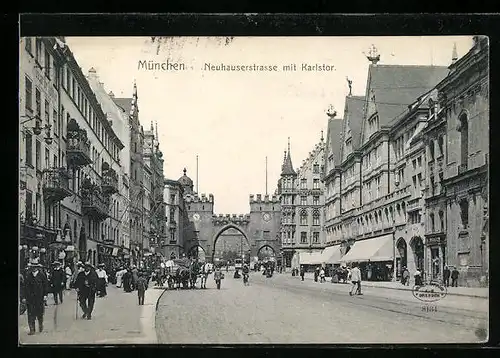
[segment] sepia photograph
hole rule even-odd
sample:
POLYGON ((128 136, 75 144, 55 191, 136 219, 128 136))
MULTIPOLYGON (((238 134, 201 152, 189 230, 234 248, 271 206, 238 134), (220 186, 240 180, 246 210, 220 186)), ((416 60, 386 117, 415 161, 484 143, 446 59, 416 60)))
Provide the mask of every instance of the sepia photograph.
POLYGON ((447 344, 487 342, 489 335, 489 37, 477 35, 461 36, 355 36, 347 37, 153 36, 131 37, 24 36, 19 38, 19 300, 18 345, 96 345, 151 344, 159 345, 310 344, 447 344))

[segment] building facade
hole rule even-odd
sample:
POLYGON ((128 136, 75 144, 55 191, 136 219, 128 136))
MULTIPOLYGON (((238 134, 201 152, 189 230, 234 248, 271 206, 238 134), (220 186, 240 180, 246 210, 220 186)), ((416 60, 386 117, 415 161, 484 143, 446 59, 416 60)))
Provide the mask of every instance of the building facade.
POLYGON ((119 258, 121 260, 130 255, 129 214, 130 199, 129 196, 130 190, 129 186, 130 170, 130 140, 129 113, 126 112, 114 102, 114 95, 112 91, 106 92, 104 85, 99 79, 96 69, 92 68, 88 72, 87 79, 96 97, 113 129, 123 144, 123 148, 119 154, 119 164, 117 172, 118 176, 118 192, 115 199, 114 208, 117 214, 112 229, 115 233, 113 240, 113 247, 106 247, 105 251, 109 252, 111 248, 111 256, 112 260, 119 258))
POLYGON ((343 122, 335 123, 330 119, 324 179, 327 190, 325 211, 328 248, 330 256, 322 260, 335 265, 359 262, 365 279, 374 280, 396 279, 400 274, 402 268, 407 267, 411 273, 424 269, 424 242, 422 185, 425 177, 425 159, 421 133, 428 111, 422 97, 427 98, 434 86, 445 77, 448 71, 447 67, 429 66, 399 66, 378 64, 380 57, 371 57, 365 96, 346 96, 343 122), (338 138, 340 143, 340 148, 336 147, 338 138))
POLYGON ((459 286, 477 286, 487 284, 489 271, 488 260, 488 215, 489 115, 489 45, 487 37, 475 36, 472 48, 459 60, 455 52, 449 75, 437 85, 438 97, 434 110, 437 122, 444 121, 445 123, 440 133, 442 139, 437 141, 432 138, 427 141, 429 175, 427 191, 430 198, 434 188, 434 180, 441 174, 444 178, 441 183, 445 204, 441 206, 446 226, 446 253, 439 257, 441 265, 446 264, 457 268, 459 272, 459 286), (446 147, 444 154, 440 152, 440 147, 446 147))
POLYGON ((164 257, 168 259, 174 259, 182 257, 185 253, 184 234, 183 236, 184 228, 187 224, 186 212, 183 197, 183 189, 181 184, 175 180, 165 179, 165 182, 163 200, 165 204, 165 212, 166 222, 165 226, 166 236, 165 242, 163 246, 164 257))
POLYGON ((324 153, 325 145, 322 133, 321 138, 297 171, 293 170, 289 142, 288 150, 285 154, 278 191, 280 196, 281 214, 281 227, 280 231, 285 267, 297 267, 301 252, 304 256, 316 252, 321 252, 325 244, 325 236, 324 213, 325 197, 324 184, 321 178, 324 168, 324 153))
POLYGON ((113 241, 118 233, 112 229, 118 215, 113 205, 118 188, 117 180, 118 158, 123 145, 113 130, 73 55, 64 42, 64 38, 36 38, 23 38, 21 52, 21 119, 24 148, 19 152, 25 155, 22 167, 26 166, 26 186, 21 177, 21 185, 26 187, 23 205, 30 218, 28 223, 25 216, 21 224, 22 231, 33 237, 42 239, 40 253, 45 253, 45 257, 39 256, 46 262, 57 259, 69 262, 79 259, 97 263, 104 252, 97 245, 113 241), (33 119, 36 126, 27 129, 22 118, 33 119), (33 222, 33 215, 36 222, 35 227, 25 225, 33 222), (39 137, 43 132, 45 136, 43 143, 39 137), (40 232, 43 228, 48 229, 46 233, 40 232), (50 140, 53 132, 55 140, 50 140))

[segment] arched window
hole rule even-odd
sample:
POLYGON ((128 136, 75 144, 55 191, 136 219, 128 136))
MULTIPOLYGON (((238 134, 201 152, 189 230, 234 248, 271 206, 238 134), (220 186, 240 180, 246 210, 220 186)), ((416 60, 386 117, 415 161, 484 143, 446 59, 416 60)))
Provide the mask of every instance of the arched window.
POLYGON ((318 210, 315 210, 313 213, 313 225, 318 226, 320 225, 320 214, 318 210))
POLYGON ((300 216, 300 225, 307 225, 307 217, 308 215, 306 210, 302 210, 304 211, 301 211, 300 216))
POLYGON ((460 120, 460 144, 461 160, 461 164, 460 166, 461 170, 466 170, 468 167, 468 155, 469 157, 468 148, 468 118, 466 114, 465 113, 461 115, 460 120))

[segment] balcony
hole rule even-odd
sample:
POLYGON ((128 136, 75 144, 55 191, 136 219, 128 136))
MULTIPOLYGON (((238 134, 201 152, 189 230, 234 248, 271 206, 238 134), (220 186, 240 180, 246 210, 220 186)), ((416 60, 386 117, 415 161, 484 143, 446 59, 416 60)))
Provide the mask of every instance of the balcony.
POLYGON ((422 205, 421 204, 420 198, 416 198, 408 201, 406 207, 407 212, 414 211, 416 210, 421 209, 422 205))
POLYGON ((103 194, 107 195, 111 195, 118 192, 118 176, 116 172, 108 166, 105 162, 103 166, 102 183, 101 187, 102 187, 103 194))
POLYGON ((80 128, 74 119, 70 119, 67 126, 67 145, 66 147, 68 164, 75 167, 80 167, 85 166, 92 163, 90 155, 90 141, 88 140, 86 131, 80 128))
POLYGON ((467 171, 468 167, 467 169, 467 164, 462 164, 460 165, 459 165, 458 169, 458 173, 459 175, 467 171))
POLYGON ((100 221, 104 220, 109 217, 109 198, 105 197, 98 189, 94 187, 95 188, 82 188, 82 208, 83 214, 96 220, 96 221, 100 221))
POLYGON ((69 177, 66 168, 52 168, 44 170, 43 175, 43 189, 44 201, 52 203, 57 202, 71 195, 71 192, 69 188, 69 177))

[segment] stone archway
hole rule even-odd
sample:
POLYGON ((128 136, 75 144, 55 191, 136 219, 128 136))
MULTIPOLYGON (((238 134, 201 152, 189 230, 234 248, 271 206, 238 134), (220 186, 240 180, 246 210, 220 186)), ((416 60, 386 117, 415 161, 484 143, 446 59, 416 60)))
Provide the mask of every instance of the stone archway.
POLYGON ((217 241, 222 234, 226 231, 230 229, 234 229, 240 233, 245 239, 247 244, 250 248, 252 247, 247 233, 240 227, 234 224, 227 224, 218 230, 216 234, 214 236, 212 242, 211 252, 210 255, 211 261, 213 264, 216 250, 216 245, 217 241))
POLYGON ((265 244, 258 249, 257 253, 257 257, 261 260, 265 258, 274 257, 276 257, 276 253, 274 248, 272 246, 265 244))
POLYGON ((411 239, 410 243, 410 247, 411 247, 414 260, 415 266, 419 271, 423 272, 424 266, 424 247, 423 240, 418 236, 416 236, 411 239))
POLYGON ((195 258, 199 260, 200 261, 205 261, 207 257, 205 249, 201 246, 197 244, 194 244, 187 252, 187 257, 190 258, 195 258))

